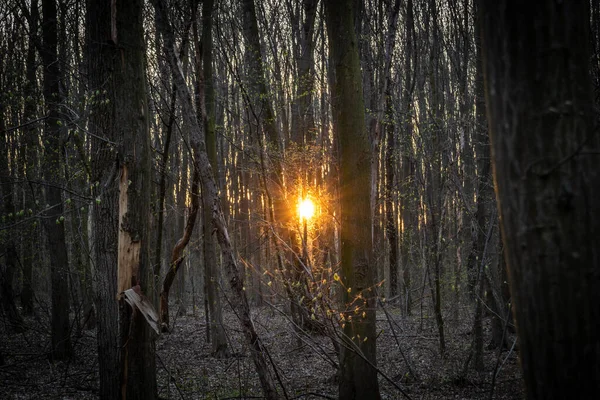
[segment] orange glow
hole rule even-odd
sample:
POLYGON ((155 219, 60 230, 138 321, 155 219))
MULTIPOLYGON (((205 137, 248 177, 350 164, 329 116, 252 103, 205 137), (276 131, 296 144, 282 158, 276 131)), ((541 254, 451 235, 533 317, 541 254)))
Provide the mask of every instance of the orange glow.
POLYGON ((303 199, 299 199, 298 208, 298 213, 301 220, 309 220, 314 216, 315 210, 315 206, 311 199, 307 198, 303 199))

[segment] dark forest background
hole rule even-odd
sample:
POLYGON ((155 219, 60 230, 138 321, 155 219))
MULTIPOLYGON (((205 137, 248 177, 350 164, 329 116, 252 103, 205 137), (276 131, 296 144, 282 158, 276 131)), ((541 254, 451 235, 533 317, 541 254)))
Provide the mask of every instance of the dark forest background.
POLYGON ((0 396, 120 398, 317 398, 368 399, 395 398, 580 398, 599 389, 600 201, 598 110, 600 95, 600 5, 598 1, 541 2, 450 0, 128 0, 6 0, 0 8, 0 396), (244 357, 245 372, 216 373, 220 368, 244 357), (178 352, 196 346, 202 351, 194 360, 178 352), (311 216, 300 213, 305 199, 315 208, 311 216), (305 353, 279 353, 279 348, 297 348, 305 353))

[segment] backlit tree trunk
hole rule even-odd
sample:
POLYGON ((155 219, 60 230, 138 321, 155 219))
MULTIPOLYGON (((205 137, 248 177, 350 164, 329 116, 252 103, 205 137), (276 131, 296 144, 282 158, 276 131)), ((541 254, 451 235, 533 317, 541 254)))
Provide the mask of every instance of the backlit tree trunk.
POLYGON ((520 349, 520 355, 528 399, 586 398, 600 391, 600 335, 598 331, 600 295, 600 172, 598 160, 600 136, 595 125, 589 59, 589 1, 553 1, 524 3, 510 0, 481 0, 481 10, 485 85, 495 181, 520 349))
POLYGON ((339 399, 380 399, 376 368, 375 297, 374 279, 377 271, 372 263, 373 251, 371 225, 371 211, 369 191, 371 187, 371 152, 366 130, 361 75, 357 43, 354 27, 355 3, 330 0, 325 3, 327 29, 334 72, 332 92, 334 130, 339 140, 341 215, 341 260, 344 316, 343 329, 344 339, 341 347, 339 399))

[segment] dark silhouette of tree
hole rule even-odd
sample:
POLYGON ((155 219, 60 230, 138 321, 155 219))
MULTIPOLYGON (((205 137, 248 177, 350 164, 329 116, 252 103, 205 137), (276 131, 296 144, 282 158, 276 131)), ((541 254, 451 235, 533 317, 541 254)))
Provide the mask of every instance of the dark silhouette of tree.
POLYGON ((150 142, 144 55, 142 15, 143 1, 112 3, 108 1, 89 2, 87 11, 88 41, 88 71, 92 113, 89 130, 93 133, 92 148, 92 178, 94 183, 93 228, 94 259, 98 277, 96 296, 96 306, 98 313, 98 342, 101 398, 153 399, 157 397, 154 337, 140 310, 129 305, 123 297, 123 292, 133 287, 138 292, 148 295, 152 287, 152 269, 150 265, 148 224, 150 208, 150 142))
POLYGON ((520 349, 520 356, 528 399, 584 398, 598 392, 600 379, 600 336, 597 329, 600 313, 600 256, 598 242, 600 231, 600 171, 597 166, 600 143, 595 117, 590 70, 589 28, 590 24, 589 3, 585 1, 529 3, 505 0, 480 2, 485 83, 495 182, 520 349))
POLYGON ((48 239, 48 251, 50 258, 50 268, 52 289, 52 356, 57 359, 62 359, 70 357, 72 353, 70 334, 69 311, 69 265, 65 234, 64 213, 61 184, 62 184, 63 168, 61 160, 64 149, 64 140, 61 129, 62 123, 60 105, 62 98, 59 90, 60 80, 60 73, 58 55, 58 28, 56 0, 42 0, 42 40, 43 44, 41 54, 44 80, 43 91, 46 113, 43 136, 45 152, 42 171, 44 179, 48 184, 45 189, 45 199, 47 206, 43 220, 48 239))

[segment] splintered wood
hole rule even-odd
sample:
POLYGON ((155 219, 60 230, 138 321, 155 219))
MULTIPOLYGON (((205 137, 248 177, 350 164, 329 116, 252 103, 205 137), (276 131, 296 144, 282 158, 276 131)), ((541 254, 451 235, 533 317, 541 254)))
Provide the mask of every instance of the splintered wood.
POLYGON ((140 286, 137 285, 132 288, 125 290, 124 293, 125 300, 133 309, 137 308, 142 314, 147 322, 154 331, 158 334, 160 334, 158 326, 158 315, 154 308, 152 304, 141 292, 140 286))
POLYGON ((138 283, 133 281, 137 275, 140 258, 141 243, 138 239, 131 236, 131 231, 128 220, 128 189, 129 185, 127 164, 122 165, 119 187, 120 191, 119 198, 119 226, 118 249, 118 298, 120 298, 122 293, 133 286, 138 283))

